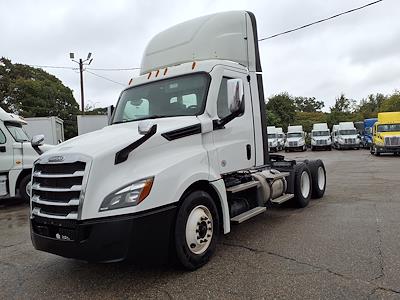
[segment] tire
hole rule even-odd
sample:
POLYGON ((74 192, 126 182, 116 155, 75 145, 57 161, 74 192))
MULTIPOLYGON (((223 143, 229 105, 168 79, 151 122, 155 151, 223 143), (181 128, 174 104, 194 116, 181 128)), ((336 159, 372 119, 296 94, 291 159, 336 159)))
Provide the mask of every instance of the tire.
POLYGON ((194 191, 187 195, 183 200, 178 212, 175 226, 174 237, 176 257, 181 266, 188 270, 195 270, 206 264, 209 261, 216 249, 219 232, 219 217, 217 208, 213 200, 209 194, 203 191, 194 191))
POLYGON ((326 187, 326 172, 324 164, 320 159, 316 160, 309 161, 308 166, 310 170, 311 174, 312 184, 312 190, 311 197, 315 199, 323 197, 326 187))
POLYGON ((22 179, 20 182, 19 187, 19 191, 21 199, 25 202, 29 202, 30 200, 30 194, 28 194, 27 189, 28 185, 30 190, 31 175, 29 174, 22 178, 22 179))
POLYGON ((332 147, 330 147, 329 146, 328 151, 332 151, 332 147))
POLYGON ((315 149, 312 145, 311 147, 311 151, 315 151, 315 149))
POLYGON ((370 146, 370 154, 374 154, 373 147, 374 146, 370 146))
POLYGON ((309 203, 311 197, 312 189, 312 180, 311 173, 306 163, 300 163, 295 165, 294 170, 294 202, 296 206, 301 208, 306 207, 309 203))
POLYGON ((376 156, 380 156, 381 153, 379 151, 376 147, 377 146, 374 146, 374 150, 373 154, 376 156))

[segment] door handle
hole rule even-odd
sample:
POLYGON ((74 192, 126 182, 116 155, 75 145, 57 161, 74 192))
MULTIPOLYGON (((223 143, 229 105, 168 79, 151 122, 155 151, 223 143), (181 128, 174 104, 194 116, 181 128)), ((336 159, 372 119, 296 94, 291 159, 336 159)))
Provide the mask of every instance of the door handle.
POLYGON ((250 160, 251 158, 251 145, 249 144, 246 145, 247 159, 250 160))
POLYGON ((6 147, 4 146, 0 146, 0 152, 6 152, 6 147))

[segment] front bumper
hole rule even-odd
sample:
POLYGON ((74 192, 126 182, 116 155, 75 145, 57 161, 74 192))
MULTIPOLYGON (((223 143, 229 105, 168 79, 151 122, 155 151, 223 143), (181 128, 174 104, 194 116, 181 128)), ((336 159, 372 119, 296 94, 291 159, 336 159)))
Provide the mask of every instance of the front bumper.
POLYGON ((339 148, 346 149, 350 149, 359 148, 361 147, 360 144, 339 144, 341 143, 337 144, 341 147, 339 148))
POLYGON ((149 259, 153 262, 159 263, 168 261, 170 250, 170 242, 177 209, 174 205, 134 214, 80 221, 58 220, 33 216, 31 220, 31 237, 34 247, 39 250, 74 259, 96 262, 111 262, 125 260, 131 260, 141 262, 145 259, 149 259))
POLYGON ((384 146, 376 145, 375 147, 377 148, 378 152, 383 153, 400 153, 400 146, 384 146))

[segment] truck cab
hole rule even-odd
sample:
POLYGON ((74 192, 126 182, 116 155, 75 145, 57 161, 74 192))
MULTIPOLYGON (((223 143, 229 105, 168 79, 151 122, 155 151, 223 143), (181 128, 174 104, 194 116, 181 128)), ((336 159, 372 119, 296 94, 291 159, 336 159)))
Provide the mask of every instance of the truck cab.
POLYGON ((296 126, 288 126, 288 130, 285 145, 285 150, 286 152, 298 150, 302 151, 306 151, 307 148, 305 140, 306 139, 306 135, 301 124, 296 126))
POLYGON ((327 123, 315 123, 317 124, 313 124, 313 128, 311 132, 311 150, 313 151, 317 149, 321 149, 330 150, 332 149, 332 143, 331 134, 328 127, 327 123))
MULTIPOLYGON (((33 163, 39 156, 36 150, 31 146, 31 139, 22 127, 28 123, 24 119, 19 116, 7 112, 0 108, 0 200, 5 198, 20 197, 26 201, 29 201, 29 188, 33 163)), ((41 147, 44 152, 46 147, 41 147)))
POLYGON ((67 141, 40 156, 33 167, 31 197, 31 239, 36 249, 66 257, 90 261, 112 262, 128 259, 137 260, 168 261, 172 257, 186 269, 193 270, 207 263, 215 251, 219 235, 229 233, 233 224, 239 224, 266 211, 267 206, 291 201, 299 207, 306 207, 311 197, 320 198, 325 193, 326 173, 322 160, 298 162, 269 154, 264 97, 255 18, 251 12, 235 11, 205 16, 179 24, 156 35, 149 43, 143 56, 140 74, 121 92, 109 126, 67 141))
POLYGON ((353 122, 340 122, 337 129, 336 134, 336 148, 340 150, 345 149, 359 149, 360 147, 361 140, 356 128, 355 127, 353 122))
POLYGON ((371 118, 369 119, 365 119, 364 122, 364 129, 362 133, 362 142, 363 148, 365 148, 370 149, 372 144, 372 133, 374 124, 379 120, 376 118, 371 118))
POLYGON ((396 155, 400 155, 400 112, 386 112, 382 113, 379 113, 377 122, 374 123, 372 133, 373 137, 372 140, 372 144, 370 150, 371 154, 378 156, 382 153, 392 153, 396 155))
POLYGON ((284 148, 285 141, 286 137, 284 132, 283 131, 282 127, 277 127, 276 129, 277 131, 279 150, 283 150, 284 148))
POLYGON ((267 135, 268 141, 269 152, 277 152, 279 149, 280 151, 280 146, 278 138, 278 132, 276 127, 274 126, 268 126, 267 129, 268 137, 267 135))

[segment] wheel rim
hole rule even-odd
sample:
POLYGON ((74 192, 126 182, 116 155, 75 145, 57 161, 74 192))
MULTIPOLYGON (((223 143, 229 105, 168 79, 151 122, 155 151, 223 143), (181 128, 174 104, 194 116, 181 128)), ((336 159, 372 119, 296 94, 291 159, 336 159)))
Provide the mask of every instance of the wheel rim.
POLYGON ((300 186, 301 184, 301 191, 302 195, 304 198, 308 198, 310 191, 310 179, 309 174, 305 171, 303 171, 301 177, 300 186))
POLYGON ((211 214, 208 208, 202 205, 199 205, 192 210, 187 220, 186 227, 186 241, 187 245, 191 252, 195 254, 201 254, 205 252, 208 248, 210 244, 213 237, 213 219, 211 214))
POLYGON ((28 196, 29 197, 30 197, 31 189, 31 181, 29 181, 26 186, 25 189, 25 191, 28 196))
POLYGON ((325 185, 325 174, 324 169, 320 166, 318 169, 318 186, 320 190, 323 190, 325 185))

